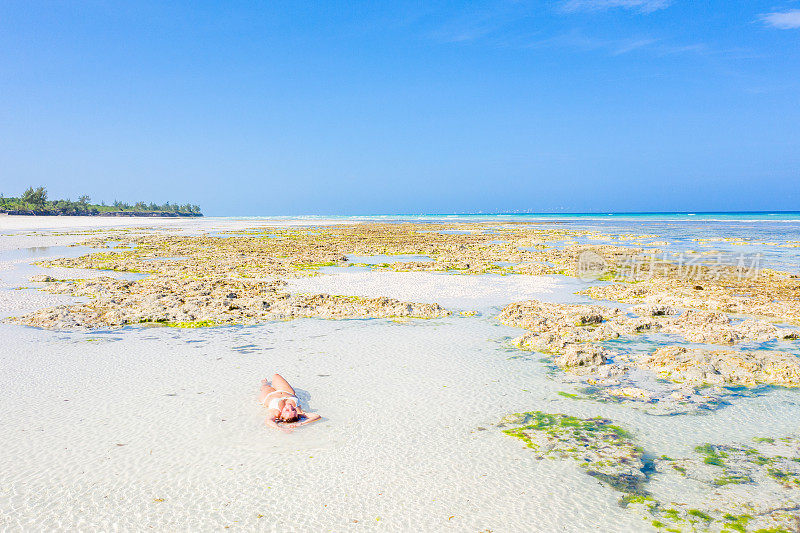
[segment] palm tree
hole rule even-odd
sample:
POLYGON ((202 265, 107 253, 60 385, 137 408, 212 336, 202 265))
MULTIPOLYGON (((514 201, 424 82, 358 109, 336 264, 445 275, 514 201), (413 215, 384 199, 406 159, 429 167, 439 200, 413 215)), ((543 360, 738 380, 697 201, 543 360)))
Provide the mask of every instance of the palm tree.
POLYGON ((34 189, 30 187, 26 189, 22 196, 22 201, 36 206, 42 206, 45 204, 47 196, 47 190, 43 187, 38 187, 34 189))

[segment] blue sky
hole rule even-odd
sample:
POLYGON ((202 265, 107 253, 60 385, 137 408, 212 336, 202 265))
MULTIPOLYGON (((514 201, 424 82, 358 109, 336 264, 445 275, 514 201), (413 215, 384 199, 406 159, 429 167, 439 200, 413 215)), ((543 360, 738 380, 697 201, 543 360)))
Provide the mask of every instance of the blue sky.
POLYGON ((6 0, 0 4, 0 193, 16 196, 27 184, 45 184, 53 197, 186 202, 198 203, 210 215, 327 214, 545 211, 800 210, 800 1, 589 0, 465 2, 138 2, 6 0))

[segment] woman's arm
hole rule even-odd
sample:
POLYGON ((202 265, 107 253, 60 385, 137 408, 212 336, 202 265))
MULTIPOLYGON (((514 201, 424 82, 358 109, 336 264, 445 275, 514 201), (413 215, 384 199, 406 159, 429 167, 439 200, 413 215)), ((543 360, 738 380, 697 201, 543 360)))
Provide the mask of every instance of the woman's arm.
POLYGON ((309 424, 316 421, 321 419, 321 415, 314 413, 316 414, 304 414, 306 420, 298 421, 288 425, 291 427, 298 427, 309 424))

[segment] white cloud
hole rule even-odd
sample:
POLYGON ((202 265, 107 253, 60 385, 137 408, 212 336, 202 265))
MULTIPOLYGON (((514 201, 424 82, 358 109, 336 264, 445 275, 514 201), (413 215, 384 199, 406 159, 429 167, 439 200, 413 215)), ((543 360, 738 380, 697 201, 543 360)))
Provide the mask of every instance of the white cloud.
POLYGON ((760 19, 767 25, 780 29, 793 29, 800 28, 800 10, 795 9, 783 12, 774 12, 760 15, 760 19))
POLYGON ((650 13, 667 7, 671 4, 672 0, 566 0, 563 4, 562 9, 567 12, 588 11, 597 11, 615 8, 621 8, 637 10, 643 13, 650 13))
MULTIPOLYGON (((558 34, 548 37, 528 42, 520 47, 535 49, 552 48, 569 49, 586 52, 600 52, 613 56, 619 56, 630 53, 643 52, 660 57, 682 54, 689 54, 706 55, 723 52, 713 50, 703 43, 679 45, 660 39, 647 36, 611 39, 593 37, 575 29, 569 32, 558 34)), ((726 55, 735 51, 724 51, 726 55)))
POLYGON ((646 39, 639 39, 620 42, 612 53, 614 55, 621 55, 643 48, 650 47, 659 41, 655 39, 644 38, 646 39))

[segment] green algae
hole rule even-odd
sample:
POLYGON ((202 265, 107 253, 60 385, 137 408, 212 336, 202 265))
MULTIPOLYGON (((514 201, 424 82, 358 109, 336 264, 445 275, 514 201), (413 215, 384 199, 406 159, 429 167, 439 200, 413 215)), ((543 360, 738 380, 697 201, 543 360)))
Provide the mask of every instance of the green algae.
POLYGON ((677 509, 671 508, 667 508, 662 512, 663 516, 669 519, 673 522, 682 522, 685 520, 681 516, 677 509))
POLYGON ((325 262, 315 263, 295 264, 291 267, 298 270, 317 270, 318 268, 336 266, 340 264, 332 260, 325 262))
POLYGON ((214 321, 208 320, 204 320, 202 321, 195 321, 173 322, 164 322, 164 325, 167 327, 189 329, 196 328, 213 327, 221 325, 220 323, 214 321))
POLYGON ((705 513, 697 509, 691 509, 687 511, 688 515, 705 521, 708 522, 712 521, 712 517, 705 513))
POLYGON ((649 496, 643 487, 646 477, 641 468, 635 468, 636 463, 642 465, 643 450, 632 442, 632 435, 621 427, 611 424, 610 420, 601 417, 589 418, 580 418, 564 414, 552 414, 539 411, 514 414, 506 419, 507 423, 521 424, 519 427, 504 430, 505 434, 521 439, 528 447, 541 452, 545 458, 573 458, 588 474, 624 495, 619 503, 624 506, 632 501, 649 496), (537 433, 542 435, 550 443, 549 447, 543 448, 538 441, 537 433), (619 452, 621 456, 609 455, 609 451, 619 452))
POLYGON ((737 515, 726 514, 723 516, 724 524, 723 528, 726 528, 743 533, 746 533, 748 523, 752 520, 752 516, 747 514, 737 515))
POLYGON ((768 468, 767 471, 768 475, 777 481, 783 484, 800 484, 800 479, 796 475, 791 472, 782 471, 776 468, 768 468))
MULTIPOLYGON (((620 505, 642 513, 654 528, 664 531, 752 532, 773 533, 790 531, 781 527, 758 529, 750 525, 754 519, 752 515, 726 513, 714 508, 685 508, 674 503, 666 505, 647 491, 648 468, 644 462, 638 463, 634 471, 617 468, 629 464, 634 459, 644 459, 644 449, 635 445, 629 432, 601 417, 581 418, 563 414, 536 411, 509 415, 499 426, 519 423, 518 427, 503 429, 505 434, 519 438, 530 448, 541 454, 540 458, 576 460, 585 473, 621 494, 620 505)), ((698 462, 721 468, 724 474, 704 482, 713 487, 754 483, 753 479, 745 473, 730 471, 727 462, 738 465, 749 464, 760 467, 791 459, 780 456, 766 457, 748 446, 704 444, 693 450, 699 455, 698 462)), ((766 473, 788 489, 800 483, 800 476, 771 466, 766 473)), ((685 476, 687 469, 668 456, 661 456, 659 460, 685 476)), ((770 516, 779 521, 791 520, 791 516, 776 508, 770 516)), ((776 439, 765 439, 759 442, 772 445, 776 439)), ((761 525, 766 525, 760 515, 761 525)))
POLYGON ((723 486, 733 484, 740 484, 749 483, 753 481, 749 476, 741 475, 727 475, 722 477, 716 478, 714 479, 713 484, 719 486, 723 486))
POLYGON ((631 504, 643 504, 649 502, 655 502, 656 500, 650 496, 642 494, 630 493, 623 496, 620 501, 621 506, 626 507, 631 504))
POLYGON ((725 467, 724 458, 728 457, 727 453, 719 451, 713 444, 706 444, 701 446, 696 446, 695 451, 705 456, 703 460, 704 463, 716 466, 725 467))
POLYGON ((221 325, 221 323, 210 320, 192 321, 188 321, 172 322, 165 319, 157 319, 143 318, 138 321, 138 324, 155 324, 166 327, 189 329, 196 328, 213 327, 221 325))

